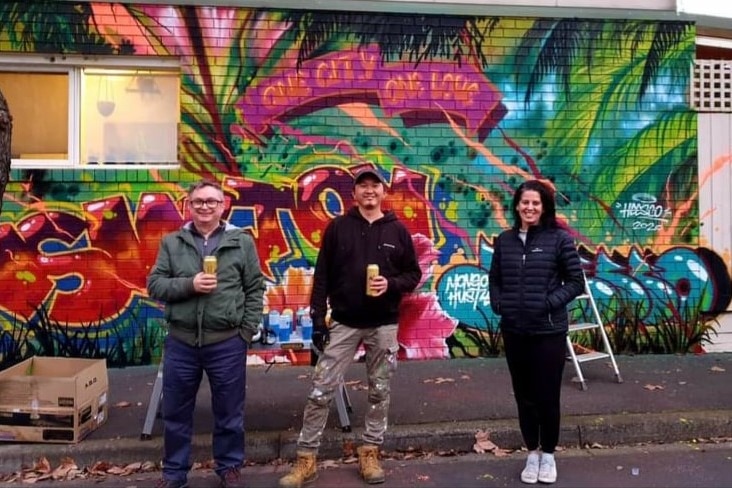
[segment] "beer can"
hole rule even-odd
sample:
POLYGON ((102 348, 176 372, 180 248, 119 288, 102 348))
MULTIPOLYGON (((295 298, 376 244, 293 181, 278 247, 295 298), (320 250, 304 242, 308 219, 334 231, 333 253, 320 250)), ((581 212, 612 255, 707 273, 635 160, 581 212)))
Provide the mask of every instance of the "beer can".
POLYGON ((203 269, 204 273, 211 274, 215 274, 217 269, 217 258, 214 256, 205 256, 203 263, 203 269))
POLYGON ((379 266, 376 264, 368 264, 366 272, 366 295, 370 296, 374 296, 376 295, 375 291, 371 287, 371 281, 379 275, 379 266))

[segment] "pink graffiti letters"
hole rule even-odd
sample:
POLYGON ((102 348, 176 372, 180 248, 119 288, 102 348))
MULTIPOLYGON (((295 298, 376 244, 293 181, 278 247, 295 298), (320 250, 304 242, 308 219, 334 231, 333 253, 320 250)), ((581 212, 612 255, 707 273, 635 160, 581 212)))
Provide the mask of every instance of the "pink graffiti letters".
POLYGON ((359 102, 379 105, 388 116, 400 116, 407 127, 447 120, 446 113, 482 140, 506 113, 500 92, 476 67, 469 64, 457 67, 451 62, 447 70, 441 61, 423 61, 417 66, 403 62, 380 63, 380 55, 375 45, 361 50, 335 52, 304 62, 299 69, 291 68, 263 80, 256 86, 250 88, 239 104, 245 123, 259 133, 265 133, 273 121, 282 121, 338 104, 359 102))

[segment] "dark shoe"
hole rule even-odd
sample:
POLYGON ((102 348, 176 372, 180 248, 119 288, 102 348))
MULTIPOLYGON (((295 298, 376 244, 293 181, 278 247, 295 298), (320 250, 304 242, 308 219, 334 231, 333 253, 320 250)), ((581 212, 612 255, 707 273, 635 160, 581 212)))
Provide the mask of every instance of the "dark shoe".
POLYGON ((244 486, 241 481, 241 475, 240 468, 228 468, 220 478, 220 488, 235 488, 244 486))
POLYGON ((162 478, 156 483, 155 488, 187 488, 188 486, 187 480, 170 480, 162 478))

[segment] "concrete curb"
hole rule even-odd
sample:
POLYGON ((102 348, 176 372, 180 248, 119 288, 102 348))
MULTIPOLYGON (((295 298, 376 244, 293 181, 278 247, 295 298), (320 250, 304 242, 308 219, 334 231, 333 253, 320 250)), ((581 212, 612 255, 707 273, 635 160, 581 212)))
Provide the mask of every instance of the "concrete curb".
MULTIPOLYGON (((732 410, 704 410, 638 414, 626 414, 567 416, 563 419, 559 445, 567 447, 581 447, 595 444, 609 447, 647 442, 660 442, 665 443, 727 437, 732 437, 732 410)), ((0 473, 12 473, 44 456, 55 466, 63 457, 71 457, 80 467, 89 466, 101 460, 120 465, 136 462, 159 461, 162 451, 162 438, 158 436, 150 440, 143 441, 136 437, 127 437, 111 439, 87 439, 75 445, 55 444, 13 444, 2 446, 2 458, 0 462, 0 473)), ((470 452, 475 441, 475 434, 479 429, 488 432, 492 441, 502 449, 517 449, 523 446, 516 419, 493 419, 484 421, 450 422, 390 426, 383 449, 387 451, 415 449, 422 450, 470 452)), ((297 433, 292 431, 278 432, 250 431, 247 435, 247 458, 249 462, 264 463, 280 458, 291 459, 295 456, 297 433)), ((361 428, 343 434, 338 428, 326 431, 320 450, 320 458, 342 458, 344 443, 351 441, 357 445, 360 441, 361 428)), ((211 443, 209 435, 196 435, 193 440, 192 458, 195 462, 211 459, 211 443)))

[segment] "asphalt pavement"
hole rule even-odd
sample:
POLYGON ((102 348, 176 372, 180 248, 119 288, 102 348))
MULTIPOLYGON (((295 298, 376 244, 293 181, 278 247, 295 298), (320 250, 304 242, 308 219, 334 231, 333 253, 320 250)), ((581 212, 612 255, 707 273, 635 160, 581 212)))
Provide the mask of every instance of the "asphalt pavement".
MULTIPOLYGON (((616 356, 623 382, 618 384, 608 361, 600 360, 582 364, 588 390, 580 390, 571 362, 566 365, 562 394, 563 416, 560 446, 568 447, 629 445, 642 442, 670 442, 699 439, 732 438, 732 353, 711 353, 696 355, 660 355, 616 356)), ((503 358, 402 361, 392 382, 390 425, 383 448, 387 451, 408 451, 471 452, 476 441, 476 433, 483 431, 501 449, 514 450, 522 446, 507 366, 503 358)), ((89 466, 100 460, 122 465, 134 462, 159 461, 162 450, 162 420, 155 420, 149 441, 140 439, 158 367, 154 366, 109 370, 111 406, 107 422, 78 444, 44 444, 0 443, 0 473, 13 472, 43 456, 53 464, 68 456, 80 466, 89 466)), ((260 463, 294 457, 304 402, 310 386, 311 366, 276 365, 247 367, 246 438, 247 460, 260 463)), ((353 363, 344 381, 353 411, 346 417, 353 430, 345 433, 334 402, 319 457, 340 458, 359 441, 366 403, 365 364, 353 363)), ((212 417, 208 384, 204 381, 197 400, 193 459, 202 463, 210 459, 212 417)))
MULTIPOLYGON (((564 449, 557 453, 558 480, 551 488, 729 488, 732 469, 732 442, 712 443, 679 442, 671 444, 650 444, 588 449, 564 449)), ((384 456, 382 460, 386 478, 379 488, 403 488, 407 487, 434 488, 456 487, 465 488, 503 488, 523 486, 518 479, 525 464, 526 452, 515 452, 504 456, 496 456, 490 453, 442 456, 432 453, 384 456)), ((160 477, 160 472, 154 470, 121 475, 99 475, 75 476, 70 479, 34 481, 33 486, 48 488, 151 488, 160 477)), ((363 488, 367 486, 359 476, 355 457, 341 460, 323 460, 319 466, 317 480, 307 488, 363 488)), ((249 488, 271 488, 277 486, 279 478, 289 471, 289 464, 248 465, 242 472, 243 485, 249 488)), ((218 479, 212 469, 198 469, 190 472, 188 478, 189 488, 213 488, 219 486, 218 479)), ((0 483, 0 488, 16 488, 22 484, 29 484, 28 477, 0 483)))

